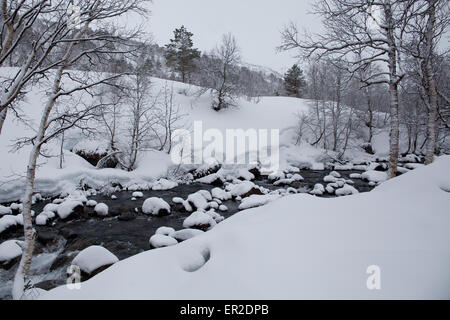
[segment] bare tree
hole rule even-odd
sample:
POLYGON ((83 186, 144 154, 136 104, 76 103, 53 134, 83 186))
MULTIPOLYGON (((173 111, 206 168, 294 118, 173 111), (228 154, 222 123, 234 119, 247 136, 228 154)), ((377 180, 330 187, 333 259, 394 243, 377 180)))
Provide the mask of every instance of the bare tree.
MULTIPOLYGON (((76 112, 69 116, 64 114, 53 117, 52 112, 59 99, 82 92, 91 95, 93 89, 102 84, 108 84, 122 75, 118 74, 109 75, 99 74, 94 76, 88 72, 78 73, 69 68, 82 59, 90 61, 90 57, 112 54, 124 54, 131 51, 128 47, 123 48, 124 44, 137 34, 133 33, 123 38, 118 32, 110 32, 106 33, 100 29, 96 32, 89 29, 90 26, 131 11, 142 13, 146 12, 141 6, 143 1, 135 0, 94 0, 89 2, 83 1, 78 2, 81 13, 81 24, 79 30, 68 29, 66 11, 54 10, 61 16, 55 16, 59 22, 55 25, 51 22, 49 28, 61 28, 60 32, 50 32, 54 37, 48 39, 45 43, 59 40, 52 45, 57 45, 54 62, 48 64, 45 70, 40 70, 41 75, 48 71, 52 65, 57 67, 52 74, 46 74, 53 78, 47 102, 43 110, 39 126, 34 137, 28 140, 32 145, 26 173, 26 186, 23 198, 23 213, 25 237, 22 256, 15 276, 12 295, 15 300, 22 297, 27 284, 27 279, 33 255, 35 231, 32 224, 31 208, 36 169, 36 164, 42 148, 47 142, 73 127, 82 120, 89 116, 96 109, 95 105, 76 112), (62 116, 65 120, 63 126, 51 130, 53 124, 60 122, 62 116), (93 46, 79 46, 87 41, 91 42, 93 46), (65 38, 59 38, 60 33, 65 34, 65 38)), ((65 1, 60 1, 55 5, 59 6, 65 1)), ((63 7, 67 8, 69 2, 65 2, 63 7)))
POLYGON ((236 97, 239 93, 239 87, 237 79, 234 78, 235 74, 231 71, 240 60, 240 54, 235 37, 231 34, 223 35, 221 44, 213 51, 210 63, 206 68, 206 74, 211 80, 211 90, 214 96, 214 100, 212 106, 214 110, 219 111, 230 106, 234 106, 236 97))
POLYGON ((399 149, 399 115, 398 86, 404 75, 399 68, 405 28, 411 18, 418 12, 414 5, 416 1, 410 0, 382 0, 378 1, 368 0, 319 0, 314 7, 314 12, 323 17, 323 23, 326 29, 325 33, 321 35, 313 35, 306 34, 300 39, 297 27, 291 23, 282 33, 283 41, 280 50, 299 49, 304 57, 309 57, 315 54, 322 56, 328 55, 342 57, 350 61, 351 72, 355 72, 361 68, 371 64, 378 63, 384 64, 385 69, 378 73, 372 75, 364 81, 369 85, 381 83, 389 84, 390 106, 390 138, 389 177, 396 177, 399 149), (355 59, 354 52, 362 52, 361 57, 355 59))

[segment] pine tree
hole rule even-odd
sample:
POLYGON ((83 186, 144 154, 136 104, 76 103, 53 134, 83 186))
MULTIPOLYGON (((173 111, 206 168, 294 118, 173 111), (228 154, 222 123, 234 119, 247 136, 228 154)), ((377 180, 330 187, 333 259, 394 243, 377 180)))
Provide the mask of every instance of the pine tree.
POLYGON ((196 67, 195 62, 200 56, 200 52, 197 48, 193 48, 192 33, 187 31, 185 27, 182 25, 180 29, 175 29, 174 34, 174 39, 170 39, 170 44, 165 45, 167 50, 165 55, 168 66, 175 72, 179 72, 181 75, 183 83, 188 75, 194 71, 196 67))
POLYGON ((296 63, 294 66, 287 71, 284 77, 284 83, 285 89, 287 93, 289 96, 302 97, 306 86, 305 76, 304 78, 303 72, 298 66, 296 63))

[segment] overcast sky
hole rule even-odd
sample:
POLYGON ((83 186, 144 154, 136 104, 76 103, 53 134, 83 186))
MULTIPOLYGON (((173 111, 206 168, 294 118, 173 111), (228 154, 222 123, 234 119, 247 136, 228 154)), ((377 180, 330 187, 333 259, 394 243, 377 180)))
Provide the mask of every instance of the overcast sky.
POLYGON ((294 21, 300 26, 313 30, 319 27, 320 23, 317 18, 307 13, 310 7, 308 0, 154 0, 150 7, 151 17, 146 25, 147 31, 153 34, 155 42, 161 45, 168 43, 173 36, 173 30, 183 25, 194 34, 194 45, 202 51, 209 51, 219 42, 222 34, 229 32, 235 35, 241 50, 242 57, 245 62, 269 67, 282 73, 296 61, 293 57, 296 53, 277 53, 276 48, 280 43, 280 30, 290 21, 294 21))

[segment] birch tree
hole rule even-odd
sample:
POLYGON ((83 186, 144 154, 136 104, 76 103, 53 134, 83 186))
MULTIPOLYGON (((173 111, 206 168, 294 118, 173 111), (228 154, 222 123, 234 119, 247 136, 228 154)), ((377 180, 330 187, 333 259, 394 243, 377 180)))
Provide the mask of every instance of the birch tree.
MULTIPOLYGON (((84 92, 90 95, 93 89, 100 85, 106 85, 118 78, 121 74, 106 75, 102 74, 92 75, 87 72, 82 74, 72 71, 70 67, 82 59, 90 60, 90 56, 97 56, 115 54, 125 54, 131 50, 122 46, 137 34, 134 33, 123 37, 116 31, 105 32, 105 29, 89 30, 90 26, 101 23, 105 24, 110 19, 132 11, 143 13, 142 0, 94 0, 89 2, 79 1, 81 15, 80 29, 72 29, 67 26, 68 18, 65 14, 66 10, 61 11, 54 9, 59 16, 54 16, 58 21, 54 26, 51 22, 49 27, 61 28, 60 32, 50 32, 54 36, 48 40, 55 46, 56 53, 53 61, 44 68, 48 70, 50 65, 57 68, 50 74, 45 74, 51 77, 52 84, 48 93, 48 99, 43 109, 39 125, 36 131, 36 135, 28 140, 32 145, 29 157, 26 174, 26 185, 23 197, 23 224, 25 237, 22 256, 14 280, 12 294, 14 299, 21 299, 28 285, 28 275, 33 255, 35 231, 32 224, 31 210, 32 198, 34 187, 37 160, 45 144, 65 131, 75 126, 93 112, 94 106, 75 112, 72 117, 67 117, 62 126, 51 131, 52 124, 59 122, 60 116, 52 118, 52 112, 56 104, 61 98, 84 92), (92 46, 80 46, 87 41, 91 42, 92 46), (60 38, 61 32, 66 37, 60 38)), ((70 2, 60 1, 57 5, 65 2, 63 8, 67 8, 70 2)))

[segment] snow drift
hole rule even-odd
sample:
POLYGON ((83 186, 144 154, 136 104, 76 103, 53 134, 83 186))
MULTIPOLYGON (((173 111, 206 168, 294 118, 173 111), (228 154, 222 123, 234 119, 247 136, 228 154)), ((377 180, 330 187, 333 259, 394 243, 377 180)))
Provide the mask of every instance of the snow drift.
POLYGON ((49 292, 43 299, 314 299, 319 298, 356 299, 450 299, 450 202, 450 155, 438 159, 434 164, 416 170, 384 183, 371 192, 333 199, 318 198, 307 194, 299 194, 285 197, 258 208, 243 211, 219 224, 212 230, 175 246, 146 252, 117 263, 81 286, 81 290, 70 290, 63 286, 49 292), (381 290, 369 290, 366 285, 368 266, 379 265, 381 272, 381 290))

